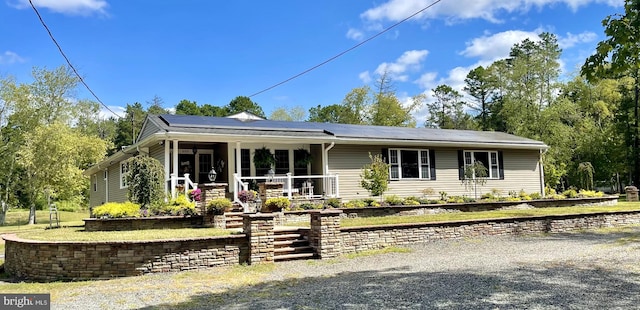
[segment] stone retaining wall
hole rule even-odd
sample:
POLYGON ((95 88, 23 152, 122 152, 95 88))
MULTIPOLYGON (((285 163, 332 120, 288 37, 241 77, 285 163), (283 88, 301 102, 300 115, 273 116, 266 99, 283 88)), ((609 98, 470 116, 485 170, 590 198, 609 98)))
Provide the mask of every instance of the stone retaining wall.
POLYGON ((640 224, 640 211, 622 211, 620 212, 605 212, 593 214, 526 217, 506 219, 493 219, 450 222, 424 223, 396 225, 387 225, 363 227, 340 228, 341 254, 381 248, 389 246, 426 242, 444 239, 455 239, 485 236, 512 235, 521 235, 543 233, 555 233, 570 232, 579 230, 621 226, 635 224, 640 224))
POLYGON ((39 281, 94 279, 141 275, 146 273, 180 271, 229 265, 235 265, 247 261, 248 247, 245 235, 154 241, 89 242, 57 242, 25 240, 13 235, 4 235, 5 243, 5 271, 12 276, 39 281))

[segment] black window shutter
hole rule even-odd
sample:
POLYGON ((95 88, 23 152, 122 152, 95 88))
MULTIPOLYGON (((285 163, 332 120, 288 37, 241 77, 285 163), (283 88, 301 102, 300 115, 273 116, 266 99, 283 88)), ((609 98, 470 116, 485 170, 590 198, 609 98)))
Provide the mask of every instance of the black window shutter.
POLYGON ((388 164, 390 163, 389 159, 388 156, 389 158, 389 153, 387 148, 383 148, 381 151, 382 157, 383 157, 383 161, 388 164))
POLYGON ((464 178, 464 155, 463 150, 458 150, 458 162, 459 176, 459 180, 463 180, 464 178))
POLYGON ((502 181, 504 178, 504 174, 503 157, 503 153, 502 151, 498 151, 498 155, 499 173, 499 177, 502 181))
POLYGON ((429 155, 430 173, 430 179, 432 180, 436 180, 436 169, 435 156, 435 152, 434 150, 430 150, 428 151, 429 155))

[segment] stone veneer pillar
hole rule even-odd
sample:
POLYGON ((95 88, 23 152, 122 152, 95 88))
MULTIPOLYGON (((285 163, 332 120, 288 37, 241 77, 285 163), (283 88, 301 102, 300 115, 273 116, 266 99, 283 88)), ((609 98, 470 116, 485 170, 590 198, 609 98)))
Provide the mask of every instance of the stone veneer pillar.
POLYGON ((243 214, 243 229, 249 241, 249 264, 274 262, 274 215, 270 213, 260 213, 256 214, 243 214))
POLYGON ((227 183, 207 183, 203 184, 199 184, 199 188, 201 189, 201 197, 200 206, 202 214, 206 213, 207 202, 214 199, 219 198, 226 198, 226 193, 227 183))
POLYGON ((340 219, 343 212, 342 210, 309 210, 311 224, 310 235, 310 244, 314 249, 316 256, 321 259, 337 257, 342 254, 342 248, 340 234, 340 219))

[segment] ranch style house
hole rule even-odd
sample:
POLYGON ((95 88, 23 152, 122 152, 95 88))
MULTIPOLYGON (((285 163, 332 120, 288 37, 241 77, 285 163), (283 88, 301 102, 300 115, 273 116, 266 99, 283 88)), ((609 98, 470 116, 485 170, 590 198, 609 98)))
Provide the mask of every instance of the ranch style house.
POLYGON ((354 125, 326 123, 275 121, 263 119, 246 112, 227 117, 172 115, 148 115, 135 142, 83 172, 91 179, 90 206, 94 207, 109 202, 122 202, 127 200, 127 186, 124 175, 127 171, 125 160, 140 153, 147 154, 163 164, 166 176, 165 191, 175 196, 177 190, 187 190, 204 183, 223 184, 228 198, 238 201, 238 192, 266 181, 283 182, 282 195, 290 198, 303 197, 310 199, 333 197, 346 201, 371 197, 369 192, 360 186, 363 166, 371 162, 369 155, 382 154, 389 166, 389 189, 384 195, 420 196, 426 188, 435 193, 443 191, 450 195, 473 196, 474 192, 461 181, 465 178, 464 167, 479 161, 487 168, 487 182, 477 189, 483 194, 496 188, 506 194, 510 191, 538 192, 544 196, 544 180, 542 155, 549 147, 542 142, 500 132, 354 125), (271 155, 272 161, 257 160, 266 154, 271 155))

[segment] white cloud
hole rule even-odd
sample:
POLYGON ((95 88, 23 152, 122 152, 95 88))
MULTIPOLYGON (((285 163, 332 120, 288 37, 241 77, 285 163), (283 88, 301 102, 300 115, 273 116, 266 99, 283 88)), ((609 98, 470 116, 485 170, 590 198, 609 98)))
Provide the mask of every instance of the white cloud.
POLYGON ((415 81, 416 85, 417 84, 424 89, 429 89, 434 88, 436 84, 437 72, 428 72, 423 74, 422 74, 420 78, 415 81))
MULTIPOLYGON (((71 15, 90 15, 94 13, 102 14, 106 14, 106 9, 108 6, 107 0, 32 0, 33 4, 38 8, 46 8, 54 12, 71 15)), ((8 4, 14 8, 25 9, 30 7, 29 0, 13 0, 8 4)))
POLYGON ((558 40, 559 47, 563 49, 569 48, 581 43, 586 43, 594 41, 598 37, 595 33, 587 31, 577 34, 567 33, 566 36, 560 37, 558 40))
MULTIPOLYGON (((575 11, 580 7, 592 3, 603 3, 615 7, 619 7, 623 5, 623 1, 617 0, 460 0, 456 1, 444 1, 434 5, 417 16, 416 18, 423 20, 440 18, 452 22, 468 19, 484 19, 490 22, 497 23, 502 22, 499 14, 516 12, 525 13, 529 11, 532 7, 542 7, 559 3, 566 5, 575 11)), ((431 0, 390 0, 385 3, 370 9, 361 14, 361 18, 369 22, 375 22, 383 20, 394 21, 399 21, 417 12, 434 2, 431 0)))
POLYGON ((102 105, 101 108, 99 112, 99 118, 103 119, 107 119, 111 117, 115 117, 114 113, 116 114, 118 118, 123 118, 126 114, 126 109, 125 107, 117 106, 109 106, 109 109, 115 113, 111 112, 104 107, 102 105))
POLYGON ((422 63, 427 56, 429 52, 426 50, 411 50, 403 53, 395 62, 389 63, 385 62, 380 64, 375 71, 376 74, 381 75, 385 73, 389 74, 394 80, 403 82, 408 80, 408 76, 404 74, 408 71, 416 71, 420 69, 422 63))
POLYGON ((511 30, 490 35, 486 35, 478 38, 475 38, 470 41, 466 42, 467 47, 460 54, 467 57, 475 57, 482 60, 493 61, 507 57, 509 54, 513 45, 522 41, 527 38, 533 41, 538 41, 539 39, 538 34, 542 31, 536 30, 530 32, 518 30, 511 30))
POLYGON ((363 32, 359 30, 354 28, 350 28, 347 33, 346 36, 347 38, 358 41, 362 40, 364 38, 364 34, 363 32))
POLYGON ((359 75, 360 80, 365 84, 367 84, 372 81, 371 75, 370 75, 369 71, 363 71, 365 72, 361 72, 359 75))
POLYGON ((10 51, 5 51, 4 53, 0 54, 0 65, 10 64, 19 63, 25 62, 25 59, 17 54, 17 53, 10 51))

